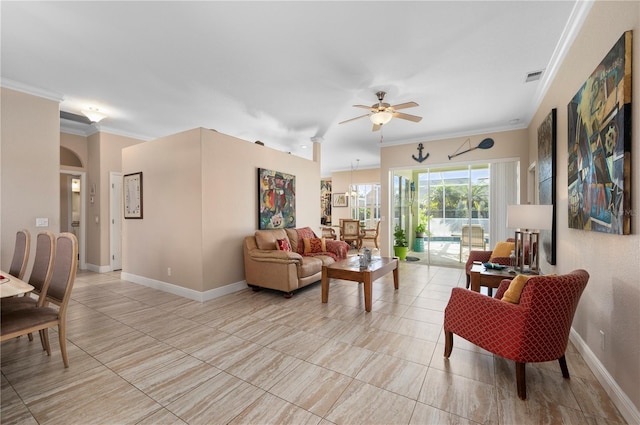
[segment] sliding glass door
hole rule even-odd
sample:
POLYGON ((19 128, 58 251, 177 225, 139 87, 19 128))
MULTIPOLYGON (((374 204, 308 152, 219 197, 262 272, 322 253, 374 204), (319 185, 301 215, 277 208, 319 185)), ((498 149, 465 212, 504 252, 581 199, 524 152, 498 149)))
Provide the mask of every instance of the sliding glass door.
POLYGON ((430 168, 394 173, 393 207, 394 217, 394 226, 400 226, 405 229, 410 239, 410 248, 422 263, 460 267, 464 265, 470 249, 481 249, 489 246, 490 192, 490 164, 485 164, 430 168), (416 241, 416 227, 423 223, 426 227, 424 242, 416 241))

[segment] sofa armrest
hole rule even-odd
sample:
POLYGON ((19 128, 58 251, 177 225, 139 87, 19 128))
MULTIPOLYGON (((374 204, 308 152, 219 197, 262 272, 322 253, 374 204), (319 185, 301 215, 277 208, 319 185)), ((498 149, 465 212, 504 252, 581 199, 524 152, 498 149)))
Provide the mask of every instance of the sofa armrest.
POLYGON ((349 249, 349 245, 347 242, 335 240, 326 240, 325 242, 327 251, 333 253, 340 259, 346 259, 349 249))

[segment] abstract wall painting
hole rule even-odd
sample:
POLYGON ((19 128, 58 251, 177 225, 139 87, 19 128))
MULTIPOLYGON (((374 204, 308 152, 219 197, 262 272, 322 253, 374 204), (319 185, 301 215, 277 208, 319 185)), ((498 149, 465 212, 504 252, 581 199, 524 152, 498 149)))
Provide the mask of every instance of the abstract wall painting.
POLYGON ((321 186, 320 190, 321 196, 321 225, 331 225, 331 219, 332 209, 331 203, 332 181, 328 179, 321 179, 321 186))
POLYGON ((556 123, 557 111, 554 107, 538 128, 538 164, 539 186, 539 204, 544 205, 553 205, 552 230, 540 230, 540 238, 542 245, 542 250, 548 263, 552 265, 556 265, 556 154, 557 134, 556 123))
POLYGON ((258 181, 259 229, 295 228, 296 224, 295 193, 295 176, 288 174, 266 169, 258 168, 258 181))
POLYGON ((632 31, 626 31, 588 78, 568 105, 568 224, 570 228, 624 235, 631 233, 631 73, 632 31))

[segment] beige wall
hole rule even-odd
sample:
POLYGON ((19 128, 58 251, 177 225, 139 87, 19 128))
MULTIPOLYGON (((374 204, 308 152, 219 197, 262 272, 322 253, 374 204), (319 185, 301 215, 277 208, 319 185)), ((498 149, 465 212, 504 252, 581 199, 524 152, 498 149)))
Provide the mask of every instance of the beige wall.
MULTIPOLYGON (((64 147, 72 151, 76 154, 82 163, 82 167, 68 167, 69 169, 76 170, 84 170, 87 168, 88 154, 88 146, 87 137, 85 136, 78 135, 66 133, 60 133, 60 146, 64 147)), ((66 166, 61 168, 67 168, 66 166)))
POLYGON ((198 128, 128 148, 123 151, 123 173, 143 171, 144 218, 140 220, 123 220, 123 271, 128 274, 201 292, 223 287, 244 280, 242 238, 254 233, 257 227, 257 168, 269 168, 296 176, 296 199, 297 227, 307 226, 316 227, 320 221, 320 167, 317 163, 213 131, 198 128), (171 267, 171 277, 166 271, 171 267))
MULTIPOLYGON (((528 165, 528 135, 526 130, 515 130, 474 136, 470 136, 470 146, 477 146, 484 138, 491 137, 494 141, 494 146, 488 150, 477 149, 453 158, 449 161, 448 156, 454 153, 466 141, 468 137, 423 142, 423 155, 426 156, 429 152, 429 157, 420 164, 411 155, 418 155, 418 147, 419 141, 413 144, 385 147, 381 148, 381 164, 380 173, 383 222, 380 227, 381 236, 380 247, 383 255, 388 255, 392 252, 391 247, 391 223, 390 219, 391 209, 390 193, 392 173, 396 170, 423 169, 427 167, 436 167, 456 164, 485 163, 507 160, 520 160, 521 174, 521 193, 526 193, 526 177, 528 165)), ((411 173, 407 171, 407 177, 411 177, 411 173)))
MULTIPOLYGON (((2 87, 0 91, 1 114, 0 151, 0 204, 1 268, 8 271, 13 253, 16 232, 23 227, 30 231, 33 241, 40 230, 49 230, 55 233, 59 232, 59 180, 60 128, 58 101, 36 97, 2 87), (50 225, 46 228, 35 228, 35 218, 48 218, 50 225)), ((35 250, 34 244, 26 277, 29 276, 35 250)))
POLYGON ((94 271, 107 271, 110 265, 110 172, 120 173, 122 169, 122 149, 143 142, 140 140, 102 132, 97 132, 87 137, 87 189, 83 195, 87 197, 86 226, 86 238, 87 242, 86 253, 86 260, 88 268, 94 271), (94 202, 90 202, 91 188, 95 186, 94 202))
POLYGON ((537 157, 537 128, 552 108, 557 108, 557 212, 557 265, 554 272, 563 273, 579 268, 585 269, 592 275, 580 302, 573 326, 590 351, 586 357, 595 356, 635 406, 636 412, 640 407, 640 308, 640 247, 638 203, 640 199, 640 146, 637 142, 640 131, 640 110, 637 106, 640 99, 640 85, 634 81, 633 86, 631 169, 632 173, 632 235, 622 236, 569 229, 567 215, 568 208, 567 169, 568 129, 567 106, 584 82, 625 31, 633 29, 636 38, 633 42, 632 65, 634 75, 640 73, 640 44, 639 40, 640 2, 598 2, 593 6, 578 36, 573 44, 533 119, 529 127, 530 153, 532 158, 537 157), (605 331, 605 349, 600 348, 600 330, 605 331))

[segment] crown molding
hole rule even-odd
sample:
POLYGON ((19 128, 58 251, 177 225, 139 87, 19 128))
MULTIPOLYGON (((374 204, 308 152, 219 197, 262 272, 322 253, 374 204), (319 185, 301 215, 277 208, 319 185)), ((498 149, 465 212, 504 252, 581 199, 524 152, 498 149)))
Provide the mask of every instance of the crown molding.
POLYGON ((11 79, 5 78, 0 79, 0 86, 10 89, 18 91, 35 96, 58 102, 59 103, 64 100, 64 95, 56 92, 51 91, 37 87, 31 86, 11 79))
POLYGON ((533 114, 538 110, 544 97, 547 93, 551 84, 555 78, 558 71, 584 23, 589 12, 594 4, 594 0, 585 0, 581 1, 576 1, 568 21, 558 42, 547 67, 543 74, 532 104, 532 110, 529 115, 528 120, 532 118, 533 114))

